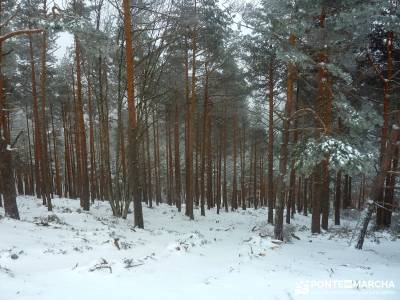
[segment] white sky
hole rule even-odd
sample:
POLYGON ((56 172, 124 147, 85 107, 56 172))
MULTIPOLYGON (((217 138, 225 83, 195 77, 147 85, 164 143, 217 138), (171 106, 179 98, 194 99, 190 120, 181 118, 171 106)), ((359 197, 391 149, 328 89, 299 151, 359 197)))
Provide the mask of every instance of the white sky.
MULTIPOLYGON (((65 54, 68 47, 72 46, 73 42, 73 35, 67 32, 62 32, 57 35, 58 36, 57 41, 57 48, 58 48, 54 53, 57 59, 61 60, 65 54)), ((52 7, 54 2, 61 9, 65 9, 66 5, 70 0, 54 0, 48 3, 48 7, 52 7)))
POLYGON ((57 59, 60 60, 62 59, 65 54, 68 47, 72 46, 73 42, 73 35, 67 32, 62 32, 58 34, 57 43, 57 49, 54 53, 57 59))

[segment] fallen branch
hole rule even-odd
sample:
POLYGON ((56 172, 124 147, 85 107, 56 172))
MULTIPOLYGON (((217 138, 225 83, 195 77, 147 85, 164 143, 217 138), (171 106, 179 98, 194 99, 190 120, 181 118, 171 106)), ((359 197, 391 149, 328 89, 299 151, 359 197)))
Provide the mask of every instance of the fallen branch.
POLYGON ((109 266, 109 263, 103 258, 101 258, 101 262, 98 264, 97 264, 88 270, 91 272, 98 270, 105 269, 109 269, 110 273, 112 273, 112 268, 110 264, 109 266))
POLYGON ((136 267, 137 267, 145 264, 144 263, 143 261, 137 261, 137 262, 132 259, 126 259, 124 260, 125 266, 125 268, 128 269, 136 267))
POLYGON ((23 132, 24 131, 20 131, 14 141, 11 146, 11 148, 15 148, 14 147, 18 141, 18 140, 22 134, 23 132))
POLYGON ((2 272, 13 278, 14 277, 14 273, 9 269, 10 268, 4 267, 0 265, 0 272, 2 272))

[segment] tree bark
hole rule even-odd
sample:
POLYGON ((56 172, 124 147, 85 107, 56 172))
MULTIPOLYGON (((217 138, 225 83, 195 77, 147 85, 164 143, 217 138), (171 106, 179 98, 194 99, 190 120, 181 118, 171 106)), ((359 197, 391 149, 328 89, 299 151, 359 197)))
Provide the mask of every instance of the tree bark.
POLYGON ((223 189, 222 195, 223 201, 223 205, 226 213, 228 210, 228 204, 227 183, 227 123, 226 125, 227 120, 226 115, 226 109, 227 111, 226 103, 224 103, 224 122, 222 132, 223 132, 223 136, 221 141, 222 145, 223 167, 223 185, 222 189, 223 189))
POLYGON ((41 127, 39 115, 39 105, 36 84, 36 75, 33 49, 32 38, 29 34, 30 63, 31 71, 31 80, 33 103, 33 109, 34 131, 34 149, 35 167, 36 197, 41 199, 42 191, 42 187, 41 164, 41 160, 42 156, 41 151, 42 148, 41 143, 42 136, 41 131, 41 127))
POLYGON ((2 158, 0 162, 0 178, 2 178, 2 191, 3 196, 4 204, 5 215, 11 218, 15 219, 19 219, 19 213, 16 200, 15 180, 14 175, 14 165, 13 161, 12 152, 7 141, 2 137, 0 135, 0 157, 2 158))
POLYGON ((174 145, 175 167, 175 189, 176 205, 179 213, 181 210, 181 179, 180 158, 180 144, 179 121, 180 119, 179 108, 177 100, 175 102, 175 111, 174 132, 174 141, 175 147, 174 145))
POLYGON ((359 234, 358 239, 356 246, 356 249, 362 249, 365 237, 368 227, 370 221, 373 213, 375 209, 375 203, 379 204, 379 200, 381 195, 382 187, 384 183, 387 173, 390 169, 393 156, 399 140, 400 134, 400 128, 397 123, 393 127, 390 139, 383 156, 381 165, 377 175, 374 179, 371 188, 370 199, 368 203, 368 207, 366 208, 361 230, 359 234))
POLYGON ((50 105, 51 120, 52 126, 53 147, 55 166, 55 180, 56 194, 60 197, 62 197, 62 185, 61 183, 62 179, 60 175, 60 165, 57 146, 57 141, 55 128, 54 121, 53 109, 53 105, 50 105))
POLYGON ((80 166, 80 182, 81 180, 80 195, 81 206, 84 210, 88 211, 90 207, 89 179, 88 175, 87 162, 86 134, 84 122, 83 111, 82 86, 81 75, 80 42, 77 36, 75 34, 75 49, 77 90, 76 91, 77 95, 76 97, 77 101, 76 105, 77 111, 77 123, 79 147, 78 151, 80 166))
POLYGON ((124 34, 126 46, 126 58, 127 92, 127 97, 129 116, 129 127, 130 131, 129 136, 129 152, 130 156, 128 176, 134 205, 134 225, 140 228, 144 228, 144 225, 141 200, 138 193, 138 138, 136 114, 134 83, 135 85, 134 76, 134 54, 132 42, 132 25, 130 7, 130 0, 123 0, 124 28, 124 34))
MULTIPOLYGON (((233 121, 233 178, 232 183, 233 187, 232 192, 232 209, 235 210, 238 208, 237 197, 237 116, 235 113, 233 121)), ((226 180, 225 177, 224 180, 226 180)))
MULTIPOLYGON (((185 214, 192 220, 194 219, 193 208, 193 201, 194 195, 193 190, 193 155, 194 133, 194 123, 196 103, 196 64, 197 42, 197 30, 196 24, 192 30, 192 69, 191 92, 191 96, 189 100, 187 112, 187 127, 186 162, 186 188, 187 186, 186 195, 186 210, 185 214)), ((194 0, 194 13, 197 14, 197 2, 198 1, 194 0)))
MULTIPOLYGON (((280 154, 279 173, 277 180, 277 198, 275 210, 275 218, 274 235, 276 239, 283 240, 283 218, 285 198, 285 178, 287 170, 287 162, 288 150, 289 134, 290 120, 291 112, 293 104, 293 88, 295 76, 295 69, 293 64, 289 63, 288 67, 287 90, 287 100, 285 104, 284 116, 283 125, 283 131, 282 142, 280 150, 280 154)), ((292 33, 289 38, 289 43, 292 47, 295 43, 295 37, 292 33)))
POLYGON ((340 214, 341 204, 342 184, 342 172, 340 169, 337 173, 336 177, 335 196, 335 225, 340 225, 340 214))
MULTIPOLYGON (((48 151, 48 140, 47 119, 46 114, 47 98, 46 91, 47 69, 46 63, 47 57, 47 32, 44 30, 43 35, 41 55, 41 69, 40 82, 42 114, 41 118, 42 132, 42 142, 41 144, 42 148, 41 152, 42 156, 41 173, 42 177, 42 195, 43 203, 47 205, 48 211, 52 211, 51 191, 50 180, 50 173, 48 151)), ((47 9, 46 0, 44 2, 44 14, 46 14, 47 9)))
POLYGON ((273 134, 274 124, 274 83, 275 85, 274 78, 274 64, 273 66, 274 59, 272 58, 269 65, 268 88, 269 86, 269 98, 268 105, 269 103, 268 136, 268 197, 267 195, 268 201, 268 223, 273 224, 274 195, 274 182, 273 165, 274 151, 273 153, 274 138, 273 134))

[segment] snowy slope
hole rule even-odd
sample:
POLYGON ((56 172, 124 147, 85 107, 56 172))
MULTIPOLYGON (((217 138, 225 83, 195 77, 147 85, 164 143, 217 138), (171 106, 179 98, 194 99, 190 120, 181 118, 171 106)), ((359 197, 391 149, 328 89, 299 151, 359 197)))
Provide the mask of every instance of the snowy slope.
POLYGON ((280 244, 270 238, 273 227, 264 223, 267 213, 264 209, 222 213, 218 216, 215 211, 206 211, 207 217, 200 217, 197 209, 195 221, 190 221, 173 207, 161 205, 152 209, 144 208, 145 230, 133 228, 133 215, 129 215, 128 220, 113 218, 108 203, 96 202, 89 213, 80 211, 78 200, 55 199, 55 216, 47 212, 38 199, 20 196, 18 200, 22 221, 16 221, 6 218, 0 219, 0 300, 25 299, 58 300, 97 299, 204 299, 322 299, 336 299, 340 297, 358 299, 400 299, 400 239, 387 233, 378 233, 368 237, 363 251, 356 250, 348 244, 356 223, 350 220, 344 221, 344 225, 317 236, 311 236, 309 228, 310 218, 296 215, 292 226, 286 231, 293 241, 280 244), (331 282, 335 280, 387 280, 396 285, 384 288, 308 288, 315 280, 331 282))

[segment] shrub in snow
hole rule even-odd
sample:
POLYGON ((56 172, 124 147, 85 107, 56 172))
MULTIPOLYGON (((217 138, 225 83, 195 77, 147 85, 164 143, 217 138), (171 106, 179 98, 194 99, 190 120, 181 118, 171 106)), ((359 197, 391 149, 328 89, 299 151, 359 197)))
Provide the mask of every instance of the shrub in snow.
POLYGON ((50 215, 38 217, 35 217, 33 221, 35 224, 43 226, 48 226, 51 224, 67 225, 66 224, 63 220, 62 220, 55 214, 50 214, 50 215))
POLYGON ((254 257, 265 256, 269 253, 268 252, 274 249, 279 247, 279 244, 275 243, 275 241, 268 237, 262 237, 260 235, 256 236, 252 236, 248 239, 243 241, 243 246, 241 249, 239 256, 247 255, 250 257, 254 257))
POLYGON ((183 251, 188 251, 192 248, 199 246, 203 246, 208 243, 208 242, 200 232, 194 231, 196 232, 188 233, 190 234, 185 234, 182 238, 178 239, 177 242, 172 244, 167 247, 170 251, 180 251, 185 250, 183 251))

